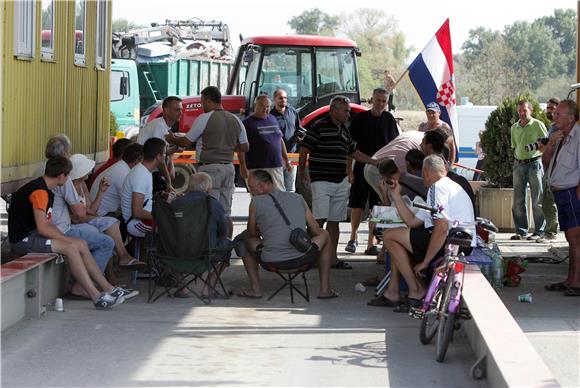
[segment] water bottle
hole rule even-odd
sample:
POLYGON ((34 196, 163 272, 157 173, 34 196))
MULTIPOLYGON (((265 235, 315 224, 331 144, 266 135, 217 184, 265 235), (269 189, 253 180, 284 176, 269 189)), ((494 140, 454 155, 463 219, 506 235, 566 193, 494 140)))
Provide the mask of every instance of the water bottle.
POLYGON ((492 280, 493 278, 492 285, 495 290, 500 290, 503 288, 504 272, 503 259, 499 253, 499 249, 495 242, 492 249, 493 254, 492 257, 492 280))

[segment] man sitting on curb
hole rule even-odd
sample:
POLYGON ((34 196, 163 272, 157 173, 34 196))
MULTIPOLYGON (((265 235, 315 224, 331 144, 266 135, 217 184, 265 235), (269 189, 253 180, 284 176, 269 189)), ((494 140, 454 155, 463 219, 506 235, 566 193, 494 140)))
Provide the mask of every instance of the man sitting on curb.
MULTIPOLYGON (((389 192, 400 217, 408 227, 388 229, 384 231, 384 246, 389 251, 391 258, 391 279, 383 295, 368 302, 372 306, 396 306, 398 312, 406 312, 409 306, 414 307, 418 306, 425 294, 425 290, 419 279, 421 272, 429 268, 430 263, 443 254, 450 223, 439 213, 432 216, 422 217, 425 212, 421 212, 416 215, 408 208, 401 195, 401 189, 397 180, 383 180, 381 184, 382 198, 386 198, 389 192), (399 290, 399 276, 403 276, 409 287, 409 292, 406 304, 402 305, 399 290)), ((424 159, 422 176, 425 186, 430 188, 427 195, 427 205, 433 208, 442 208, 450 220, 462 222, 474 222, 473 208, 468 195, 460 186, 447 177, 447 170, 445 161, 438 155, 430 155, 424 159)))
POLYGON ((9 212, 9 239, 11 243, 12 253, 19 255, 24 255, 31 252, 40 253, 58 253, 65 256, 65 261, 68 265, 73 276, 90 297, 96 309, 108 309, 122 303, 129 291, 119 287, 115 288, 107 281, 93 258, 85 241, 64 235, 51 222, 54 195, 51 190, 64 185, 72 168, 72 164, 66 157, 56 156, 47 161, 44 175, 26 184, 13 195, 9 212), (93 283, 94 281, 104 292, 100 292, 93 283))
POLYGON ((242 248, 240 252, 250 281, 250 289, 242 289, 237 296, 251 298, 262 298, 262 293, 258 273, 258 266, 259 262, 270 263, 276 263, 277 268, 297 268, 305 264, 318 262, 318 267, 320 280, 319 299, 326 299, 335 298, 339 295, 330 288, 330 269, 333 252, 328 232, 320 228, 304 200, 299 194, 274 190, 272 177, 264 170, 256 170, 249 173, 249 190, 253 196, 250 204, 248 222, 245 241, 246 252, 242 248), (313 244, 308 252, 303 253, 297 250, 289 241, 291 230, 298 227, 309 230, 313 244), (277 200, 292 225, 287 225, 284 221, 274 202, 273 197, 277 200))

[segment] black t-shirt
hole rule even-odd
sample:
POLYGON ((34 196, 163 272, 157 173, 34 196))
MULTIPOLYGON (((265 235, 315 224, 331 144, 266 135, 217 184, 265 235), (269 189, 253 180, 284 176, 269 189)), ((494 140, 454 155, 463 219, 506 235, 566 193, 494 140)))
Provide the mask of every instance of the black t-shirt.
POLYGON ((34 216, 33 209, 39 209, 44 211, 49 222, 51 218, 54 195, 47 187, 43 177, 39 177, 23 186, 12 195, 8 213, 8 226, 9 242, 14 243, 19 242, 25 238, 33 231, 37 229, 36 222, 34 216))
POLYGON ((346 176, 346 157, 356 151, 356 143, 352 138, 347 128, 343 125, 338 127, 328 118, 318 122, 312 127, 308 131, 301 145, 310 151, 308 166, 311 182, 324 181, 338 183, 342 181, 346 176))
POLYGON ((369 110, 355 114, 349 127, 350 134, 357 144, 357 149, 366 155, 371 156, 399 135, 395 118, 389 112, 383 111, 381 115, 377 117, 372 115, 371 111, 369 110))

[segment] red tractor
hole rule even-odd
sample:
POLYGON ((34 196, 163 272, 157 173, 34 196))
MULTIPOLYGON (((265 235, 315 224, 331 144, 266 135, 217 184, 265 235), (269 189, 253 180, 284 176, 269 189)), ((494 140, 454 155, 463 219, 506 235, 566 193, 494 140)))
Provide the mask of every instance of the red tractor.
MULTIPOLYGON (((226 93, 223 97, 223 108, 233 113, 239 113, 242 108, 247 112, 252 112, 254 98, 258 95, 265 94, 271 97, 276 89, 281 88, 287 92, 289 104, 295 107, 299 112, 303 125, 306 129, 319 119, 328 114, 330 100, 337 95, 344 95, 350 99, 353 113, 365 110, 361 103, 356 57, 361 54, 354 40, 317 36, 261 36, 244 39, 239 48, 226 93)), ((191 127, 196 117, 203 113, 199 96, 188 96, 183 98, 183 113, 178 130, 186 133, 191 127)), ((176 158, 176 180, 173 185, 178 189, 185 189, 187 179, 193 167, 193 152, 186 151, 176 158)), ((145 122, 160 116, 162 112, 160 104, 150 110, 145 122)))

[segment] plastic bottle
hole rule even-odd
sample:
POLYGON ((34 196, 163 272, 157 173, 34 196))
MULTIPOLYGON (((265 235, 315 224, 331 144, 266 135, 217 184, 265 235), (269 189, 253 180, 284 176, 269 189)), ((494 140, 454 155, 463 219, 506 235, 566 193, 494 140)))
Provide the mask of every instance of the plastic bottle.
POLYGON ((492 249, 493 254, 492 257, 492 285, 496 290, 500 290, 503 288, 504 274, 504 270, 503 259, 500 254, 499 248, 495 242, 492 249))

